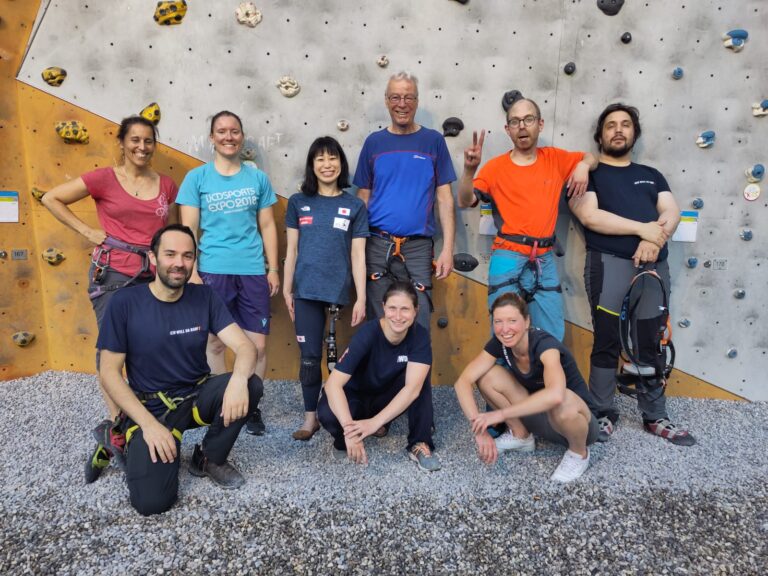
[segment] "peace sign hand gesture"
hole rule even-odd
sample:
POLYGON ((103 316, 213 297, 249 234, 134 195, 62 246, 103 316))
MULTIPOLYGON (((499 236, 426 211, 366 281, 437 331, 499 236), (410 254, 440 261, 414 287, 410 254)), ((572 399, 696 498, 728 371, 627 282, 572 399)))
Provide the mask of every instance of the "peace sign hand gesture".
POLYGON ((464 161, 465 169, 469 171, 475 171, 481 162, 482 151, 485 135, 485 130, 481 130, 479 138, 477 131, 473 131, 473 138, 472 145, 464 150, 464 161))

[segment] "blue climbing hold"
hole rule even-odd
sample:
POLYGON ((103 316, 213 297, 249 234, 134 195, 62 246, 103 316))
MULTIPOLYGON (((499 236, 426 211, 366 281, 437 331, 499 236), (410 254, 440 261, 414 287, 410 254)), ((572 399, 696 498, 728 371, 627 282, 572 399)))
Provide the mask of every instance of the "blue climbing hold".
POLYGON ((748 181, 752 183, 756 183, 761 182, 763 178, 765 173, 765 168, 763 164, 758 163, 749 168, 746 169, 745 174, 748 181))
POLYGON ((740 234, 741 239, 745 241, 751 241, 753 238, 753 234, 752 230, 748 229, 743 229, 740 234))
POLYGON ((672 77, 676 80, 678 80, 682 78, 684 74, 684 70, 680 67, 676 67, 673 71, 672 73, 672 77))
POLYGON ((695 257, 689 257, 686 262, 686 266, 689 268, 694 268, 696 267, 698 263, 698 259, 695 257))
POLYGON ((724 46, 736 52, 738 52, 742 50, 748 37, 748 31, 741 29, 735 29, 725 33, 722 37, 724 46))
POLYGON ((746 40, 749 35, 747 31, 743 29, 734 29, 727 32, 724 36, 732 39, 737 39, 746 40))
POLYGON ((696 209, 700 209, 704 207, 704 203, 703 199, 699 198, 695 198, 692 202, 692 207, 696 209))
POLYGON ((701 148, 708 148, 713 146, 716 136, 714 131, 710 130, 701 133, 696 140, 696 144, 701 148))

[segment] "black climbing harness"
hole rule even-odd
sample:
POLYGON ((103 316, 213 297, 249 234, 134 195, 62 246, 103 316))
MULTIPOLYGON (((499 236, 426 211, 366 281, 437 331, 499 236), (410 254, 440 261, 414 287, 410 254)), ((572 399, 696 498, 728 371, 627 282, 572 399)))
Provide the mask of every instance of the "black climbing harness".
POLYGON ((492 295, 502 288, 510 286, 528 303, 533 301, 538 291, 546 291, 563 292, 560 283, 555 286, 543 286, 540 279, 541 273, 541 265, 538 257, 538 249, 553 247, 558 257, 563 255, 555 236, 541 238, 519 235, 510 235, 498 233, 497 237, 516 243, 526 245, 531 247, 530 255, 517 276, 497 284, 488 284, 488 294, 492 295), (533 277, 532 289, 528 290, 522 286, 522 277, 529 269, 533 277))
POLYGON ((670 337, 672 333, 669 318, 668 295, 662 280, 656 271, 651 269, 642 269, 634 277, 623 300, 619 317, 619 333, 623 363, 617 376, 618 388, 624 394, 636 396, 638 392, 657 395, 651 401, 658 399, 663 395, 675 361, 675 349, 670 337), (651 363, 641 361, 640 356, 641 343, 636 312, 645 293, 642 286, 646 278, 658 283, 661 295, 661 300, 658 305, 659 315, 659 325, 654 336, 653 344, 655 353, 651 363), (638 289, 641 293, 636 296, 638 289))
POLYGON ((430 237, 417 235, 413 236, 399 237, 379 229, 371 228, 369 232, 390 242, 387 252, 384 270, 374 272, 369 275, 369 279, 373 281, 378 281, 384 278, 388 278, 392 281, 399 279, 392 269, 392 263, 398 261, 401 263, 408 280, 418 292, 423 293, 426 297, 429 304, 430 313, 434 311, 434 308, 430 293, 432 286, 416 281, 412 278, 407 266, 405 257, 402 253, 402 246, 410 240, 417 239, 427 239, 432 240, 430 237))
POLYGON ((130 285, 138 279, 151 277, 150 264, 148 254, 150 247, 146 246, 129 244, 113 237, 107 236, 104 242, 93 250, 91 261, 93 269, 92 278, 93 289, 89 291, 89 297, 92 301, 107 292, 113 291, 130 285), (141 266, 138 272, 126 281, 113 284, 105 285, 107 273, 110 269, 111 252, 116 249, 132 253, 139 256, 141 260, 141 266))

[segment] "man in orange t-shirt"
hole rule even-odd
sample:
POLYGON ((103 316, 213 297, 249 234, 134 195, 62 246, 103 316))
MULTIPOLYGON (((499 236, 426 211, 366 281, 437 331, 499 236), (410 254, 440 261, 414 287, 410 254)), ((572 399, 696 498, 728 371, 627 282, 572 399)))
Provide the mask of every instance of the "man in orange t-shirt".
POLYGON ((515 146, 511 151, 489 160, 476 176, 477 169, 480 164, 485 131, 473 134, 473 144, 464 152, 464 170, 458 187, 458 203, 461 208, 475 206, 479 199, 492 203, 497 235, 493 242, 488 281, 488 306, 502 293, 513 291, 524 297, 529 304, 532 325, 548 332, 560 340, 564 338, 564 319, 561 292, 557 270, 552 251, 560 197, 563 186, 567 183, 569 196, 578 197, 584 194, 588 180, 588 173, 597 166, 597 160, 591 153, 571 152, 552 147, 537 147, 538 139, 544 124, 538 105, 530 99, 520 98, 507 109, 505 129, 515 146))

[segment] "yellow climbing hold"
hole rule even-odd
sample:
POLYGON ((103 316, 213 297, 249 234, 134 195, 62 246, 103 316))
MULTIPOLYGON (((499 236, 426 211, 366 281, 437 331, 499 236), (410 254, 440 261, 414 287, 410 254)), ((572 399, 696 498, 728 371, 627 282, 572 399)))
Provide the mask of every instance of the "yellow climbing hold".
POLYGON ((72 144, 76 143, 87 144, 89 141, 89 136, 86 128, 77 119, 72 121, 64 121, 57 123, 55 128, 58 135, 67 143, 72 144))
POLYGON ((44 81, 50 85, 57 87, 61 85, 67 76, 67 72, 63 68, 57 67, 49 67, 44 70, 41 74, 44 81))
POLYGON ((41 255, 42 258, 52 266, 56 266, 65 260, 64 254, 59 250, 52 247, 45 250, 41 255))
POLYGON ((144 118, 150 121, 155 125, 159 124, 161 117, 161 113, 159 105, 155 101, 141 110, 140 115, 144 118))
POLYGON ((31 195, 38 201, 42 201, 42 197, 46 194, 47 191, 40 190, 39 188, 35 187, 34 186, 31 190, 31 195))
POLYGON ((12 334, 12 339, 15 344, 20 347, 25 347, 32 343, 35 339, 35 334, 25 331, 20 331, 12 334))
POLYGON ((161 1, 157 3, 157 5, 154 16, 154 20, 161 25, 176 25, 181 23, 187 11, 187 4, 186 0, 182 0, 178 1, 161 1))

